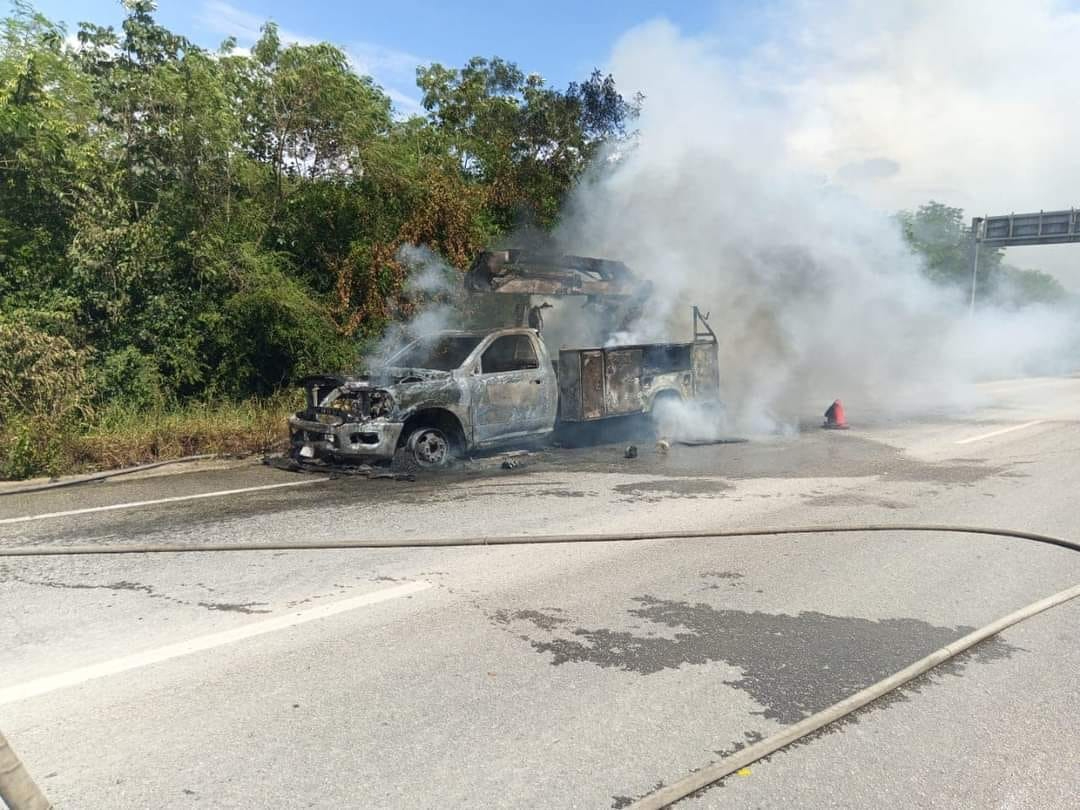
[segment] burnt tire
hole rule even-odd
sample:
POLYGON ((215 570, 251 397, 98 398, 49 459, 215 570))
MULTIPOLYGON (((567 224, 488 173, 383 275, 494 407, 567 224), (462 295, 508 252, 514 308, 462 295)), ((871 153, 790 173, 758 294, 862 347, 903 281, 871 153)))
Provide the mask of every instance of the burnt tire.
POLYGON ((405 441, 403 448, 406 459, 420 469, 434 469, 448 466, 454 456, 454 445, 450 437, 443 429, 433 426, 420 426, 411 430, 405 441))

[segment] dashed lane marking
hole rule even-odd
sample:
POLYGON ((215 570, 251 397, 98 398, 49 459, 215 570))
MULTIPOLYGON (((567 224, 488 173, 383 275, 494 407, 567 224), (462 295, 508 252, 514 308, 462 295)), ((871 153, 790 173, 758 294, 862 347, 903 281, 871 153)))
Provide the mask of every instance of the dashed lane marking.
POLYGON ((963 445, 998 436, 1035 426, 1044 423, 1045 420, 1040 419, 1017 425, 1010 426, 986 433, 956 441, 955 444, 959 445, 963 445))

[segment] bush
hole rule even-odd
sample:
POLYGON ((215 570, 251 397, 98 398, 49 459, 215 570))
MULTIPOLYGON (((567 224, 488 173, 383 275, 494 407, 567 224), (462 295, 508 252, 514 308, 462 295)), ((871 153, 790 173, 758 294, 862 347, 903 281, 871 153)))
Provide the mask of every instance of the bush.
POLYGON ((352 342, 337 331, 326 310, 304 286, 286 273, 281 259, 270 254, 246 256, 242 288, 227 299, 215 328, 218 357, 216 387, 230 396, 242 396, 252 393, 265 396, 292 384, 304 375, 348 368, 356 362, 356 350, 352 342))
POLYGON ((43 473, 54 473, 60 468, 63 437, 81 426, 89 416, 92 393, 86 378, 87 352, 74 348, 66 338, 49 334, 26 324, 0 321, 0 472, 6 477, 23 477, 43 473))
POLYGON ((132 346, 107 355, 97 372, 97 402, 102 405, 109 403, 122 403, 125 407, 142 411, 161 409, 165 403, 161 375, 154 359, 142 353, 132 346))

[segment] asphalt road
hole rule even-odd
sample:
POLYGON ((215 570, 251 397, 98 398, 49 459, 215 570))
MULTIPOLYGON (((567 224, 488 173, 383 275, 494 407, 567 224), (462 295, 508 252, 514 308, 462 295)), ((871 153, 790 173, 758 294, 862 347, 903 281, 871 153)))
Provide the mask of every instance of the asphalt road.
MULTIPOLYGON (((976 627, 1080 580, 1080 554, 996 538, 896 533, 553 546, 6 559, 0 562, 0 725, 58 808, 616 808, 846 696, 976 627)), ((1005 381, 980 386, 974 407, 962 413, 897 422, 849 412, 853 430, 758 439, 747 444, 675 448, 665 457, 642 443, 640 458, 626 460, 620 444, 542 451, 506 472, 492 460, 414 482, 325 479, 248 464, 214 466, 0 499, 0 544, 187 543, 331 538, 432 537, 873 522, 945 522, 1021 528, 1078 538, 1080 377, 1005 381)), ((682 803, 687 807, 1067 807, 1080 789, 1080 605, 1070 602, 1017 627, 855 717, 682 803)))

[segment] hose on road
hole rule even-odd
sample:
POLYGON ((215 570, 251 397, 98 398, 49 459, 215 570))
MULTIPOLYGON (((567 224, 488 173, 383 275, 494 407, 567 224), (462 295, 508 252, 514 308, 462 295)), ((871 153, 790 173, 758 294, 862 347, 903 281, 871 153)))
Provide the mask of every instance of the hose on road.
POLYGON ((168 465, 215 458, 215 454, 200 454, 153 462, 120 469, 101 472, 12 489, 6 490, 0 490, 0 497, 4 496, 26 494, 99 481, 118 476, 149 470, 168 465))
POLYGON ((587 543, 615 543, 680 539, 684 540, 807 534, 892 532, 951 533, 1017 538, 1080 551, 1080 543, 1048 535, 1018 530, 944 524, 868 524, 864 525, 805 526, 772 528, 743 528, 621 533, 488 536, 457 538, 298 540, 257 542, 160 544, 146 545, 126 543, 81 545, 47 545, 0 547, 0 557, 230 552, 285 551, 394 548, 426 548, 587 543))
MULTIPOLYGON (((527 535, 460 538, 397 539, 266 542, 262 543, 118 544, 67 546, 29 546, 0 548, 0 557, 29 557, 108 554, 196 553, 231 551, 261 551, 396 548, 440 548, 486 546, 625 542, 682 539, 704 539, 811 534, 904 532, 965 534, 1026 540, 1080 552, 1080 543, 1049 535, 1018 530, 944 524, 869 524, 865 525, 813 526, 572 535, 527 535)), ((642 797, 631 806, 631 810, 656 810, 670 805, 735 772, 848 715, 998 633, 1044 611, 1080 596, 1080 583, 1019 609, 945 646, 900 671, 787 728, 770 737, 642 797)), ((46 805, 9 804, 12 810, 35 810, 46 805)))
POLYGON ((2 733, 0 731, 0 800, 11 810, 51 810, 51 804, 31 777, 2 733))

